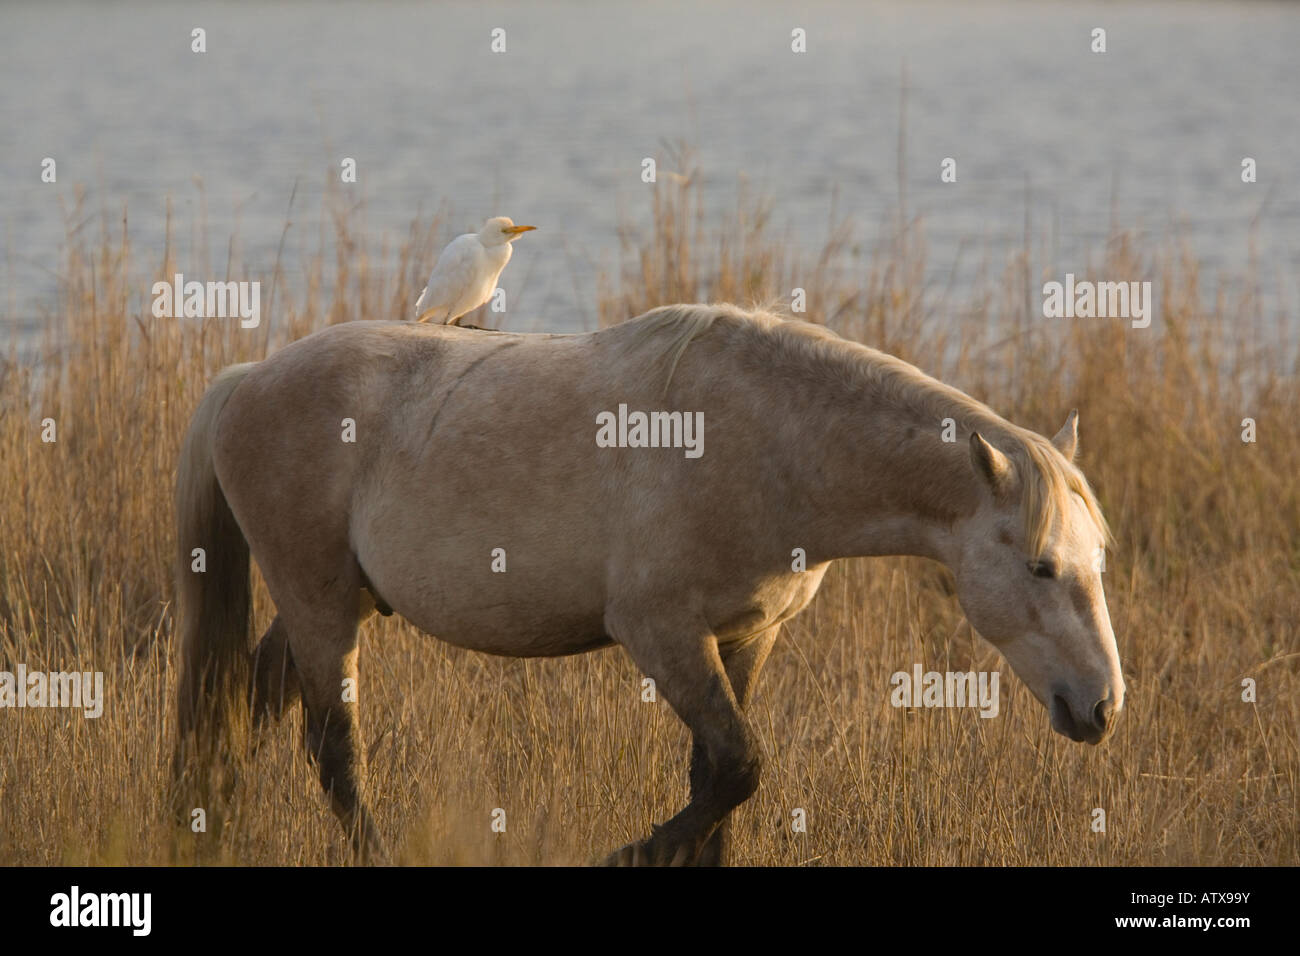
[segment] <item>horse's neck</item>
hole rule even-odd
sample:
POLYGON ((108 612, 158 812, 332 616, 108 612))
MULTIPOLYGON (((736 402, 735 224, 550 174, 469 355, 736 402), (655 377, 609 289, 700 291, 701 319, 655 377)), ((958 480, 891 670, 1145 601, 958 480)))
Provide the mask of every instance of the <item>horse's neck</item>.
POLYGON ((826 558, 883 555, 919 555, 947 562, 952 555, 954 523, 978 508, 980 491, 968 451, 970 425, 996 434, 1004 423, 995 416, 973 421, 970 406, 957 403, 946 390, 938 387, 914 403, 891 392, 885 383, 848 385, 840 377, 826 377, 827 387, 845 392, 828 403, 823 395, 814 400, 818 416, 831 416, 830 428, 807 429, 803 459, 817 464, 808 477, 813 489, 809 499, 818 513, 809 517, 818 530, 819 550, 826 558), (944 441, 944 419, 951 417, 956 422, 952 441, 944 441))

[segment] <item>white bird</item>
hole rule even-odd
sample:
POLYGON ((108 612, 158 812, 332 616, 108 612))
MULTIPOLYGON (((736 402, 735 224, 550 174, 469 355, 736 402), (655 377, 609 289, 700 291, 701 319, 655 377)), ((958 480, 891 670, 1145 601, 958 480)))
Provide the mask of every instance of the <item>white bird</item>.
POLYGON ((511 257, 513 240, 523 233, 537 228, 530 225, 514 225, 509 217, 496 217, 487 220, 478 234, 461 234, 447 246, 437 260, 427 284, 416 303, 416 322, 430 321, 454 325, 465 315, 487 302, 493 294, 499 277, 511 257))

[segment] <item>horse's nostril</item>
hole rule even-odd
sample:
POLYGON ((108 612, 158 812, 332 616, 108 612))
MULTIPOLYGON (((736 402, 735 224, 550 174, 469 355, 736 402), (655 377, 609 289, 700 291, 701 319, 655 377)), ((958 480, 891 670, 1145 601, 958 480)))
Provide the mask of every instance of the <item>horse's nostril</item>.
POLYGON ((1093 713, 1093 720, 1096 727, 1103 731, 1107 728, 1108 723, 1111 716, 1114 711, 1114 706, 1113 702, 1109 697, 1098 702, 1093 713))
POLYGON ((1051 712, 1054 724, 1060 732, 1072 737, 1074 730, 1074 722, 1072 713, 1064 697, 1059 694, 1055 694, 1052 699, 1051 712))

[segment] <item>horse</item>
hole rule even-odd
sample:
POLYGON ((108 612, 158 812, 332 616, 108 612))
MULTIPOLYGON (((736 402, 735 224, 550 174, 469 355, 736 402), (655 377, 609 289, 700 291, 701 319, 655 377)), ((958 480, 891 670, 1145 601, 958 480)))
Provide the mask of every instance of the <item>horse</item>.
POLYGON ((607 864, 723 864, 727 816, 757 788, 763 755, 745 710, 781 625, 809 605, 833 559, 918 554, 948 566, 963 613, 1046 708, 1055 732, 1096 746, 1111 733, 1126 692, 1097 560, 1112 539, 1096 497, 1076 464, 1077 410, 1051 440, 1002 418, 985 405, 899 359, 809 323, 725 304, 664 306, 612 327, 581 334, 516 334, 390 321, 358 321, 328 326, 254 363, 225 368, 205 391, 187 431, 177 469, 179 644, 177 767, 191 742, 232 734, 240 713, 260 727, 302 700, 307 751, 353 849, 364 862, 386 859, 367 793, 356 696, 339 692, 357 677, 358 625, 372 613, 398 614, 422 631, 462 648, 515 657, 555 657, 620 645, 691 732, 690 801, 676 816, 604 859, 607 864), (278 613, 254 649, 250 649, 250 554, 259 567, 278 613), (205 548, 206 571, 191 570, 195 548, 205 548), (693 446, 680 423, 698 422, 693 446))

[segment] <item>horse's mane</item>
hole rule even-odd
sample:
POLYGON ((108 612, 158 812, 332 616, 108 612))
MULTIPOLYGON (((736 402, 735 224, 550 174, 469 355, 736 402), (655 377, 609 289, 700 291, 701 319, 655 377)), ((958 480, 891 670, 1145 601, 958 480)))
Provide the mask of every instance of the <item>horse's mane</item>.
POLYGON ((980 402, 891 355, 845 339, 825 327, 784 318, 768 310, 744 310, 730 303, 661 306, 623 324, 630 346, 651 352, 651 367, 666 368, 665 394, 680 360, 692 342, 719 324, 738 334, 763 340, 816 376, 832 375, 847 384, 868 390, 879 400, 924 413, 937 421, 949 416, 968 434, 976 430, 1014 463, 1022 485, 1022 517, 1027 545, 1035 558, 1044 552, 1053 526, 1068 510, 1071 494, 1078 494, 1103 540, 1109 545, 1113 538, 1093 492, 1081 471, 1041 435, 1011 423, 980 402))

